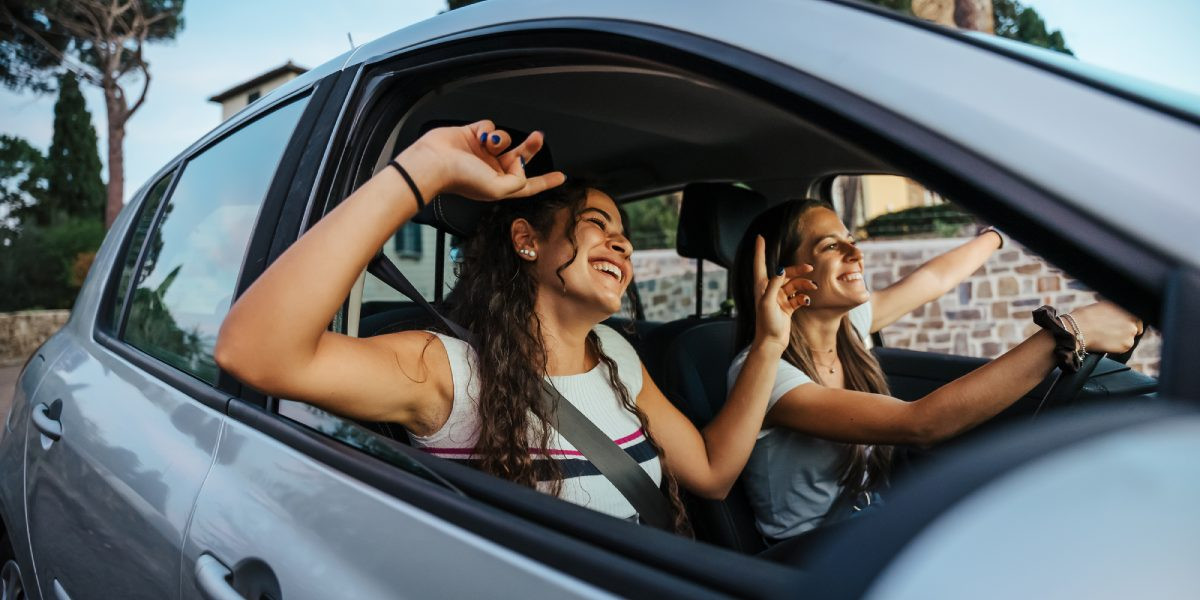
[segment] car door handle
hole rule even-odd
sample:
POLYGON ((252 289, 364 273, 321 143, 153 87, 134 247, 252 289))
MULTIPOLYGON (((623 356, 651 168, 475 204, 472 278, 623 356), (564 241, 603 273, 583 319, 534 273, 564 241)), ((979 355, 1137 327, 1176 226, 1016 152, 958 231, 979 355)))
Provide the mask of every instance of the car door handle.
POLYGON ((195 564, 194 573, 197 587, 203 597, 207 600, 243 600, 242 596, 235 589, 229 580, 232 573, 230 569, 210 554, 205 553, 200 555, 195 564))
POLYGON ((35 426, 42 434, 54 441, 58 441, 62 436, 62 425, 60 419, 62 407, 62 401, 60 399, 55 401, 50 405, 41 402, 35 407, 31 414, 32 419, 35 426))

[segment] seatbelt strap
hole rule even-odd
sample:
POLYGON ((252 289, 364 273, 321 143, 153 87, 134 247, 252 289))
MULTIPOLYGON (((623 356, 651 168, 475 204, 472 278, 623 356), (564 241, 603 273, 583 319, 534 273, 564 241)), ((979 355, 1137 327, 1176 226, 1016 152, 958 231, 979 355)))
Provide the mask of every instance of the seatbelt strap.
MULTIPOLYGON (((602 473, 631 504, 637 512, 641 521, 656 528, 673 531, 673 523, 666 499, 657 485, 641 466, 549 383, 545 380, 540 399, 553 427, 602 473)), ((466 329, 444 316, 427 301, 386 255, 379 253, 368 264, 367 271, 423 308, 448 331, 474 347, 475 339, 466 329)))
POLYGON ((662 492, 642 467, 568 400, 563 397, 549 382, 544 382, 541 401, 553 427, 596 467, 630 503, 638 513, 641 521, 654 527, 668 531, 673 531, 673 520, 662 492))

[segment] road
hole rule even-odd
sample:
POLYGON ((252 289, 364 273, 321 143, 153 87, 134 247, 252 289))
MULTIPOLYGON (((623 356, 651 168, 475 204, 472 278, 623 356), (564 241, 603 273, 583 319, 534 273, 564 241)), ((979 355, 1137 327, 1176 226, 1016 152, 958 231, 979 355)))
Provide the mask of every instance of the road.
POLYGON ((20 365, 13 365, 15 366, 0 367, 0 420, 7 417, 12 399, 16 382, 20 369, 20 365))

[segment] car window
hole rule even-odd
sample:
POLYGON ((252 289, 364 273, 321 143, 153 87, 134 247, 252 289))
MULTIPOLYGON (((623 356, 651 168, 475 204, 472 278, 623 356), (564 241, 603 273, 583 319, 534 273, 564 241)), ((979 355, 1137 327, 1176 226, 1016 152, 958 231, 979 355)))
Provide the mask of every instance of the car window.
MULTIPOLYGON (((882 330, 882 338, 885 346, 991 359, 1007 351, 1038 330, 1031 320, 1031 311, 1046 303, 1067 311, 1095 302, 1097 294, 1053 264, 1009 238, 1004 248, 993 254, 985 265, 944 296, 919 308, 882 330)), ((855 232, 863 252, 868 288, 880 290, 908 275, 926 261, 970 239, 984 223, 943 196, 911 179, 888 175, 842 175, 832 181, 833 201, 848 228, 855 232)), ((1151 329, 1144 337, 1128 365, 1148 375, 1157 376, 1159 367, 1159 335, 1151 329)))
MULTIPOLYGON (((425 299, 432 301, 435 297, 437 242, 437 230, 431 226, 414 223, 407 223, 394 233, 381 249, 410 281, 425 299)), ((392 303, 408 301, 404 296, 368 273, 363 290, 364 313, 370 313, 373 307, 386 307, 392 303)), ((444 283, 443 294, 448 293, 456 281, 453 259, 455 252, 452 247, 451 238, 447 236, 444 251, 444 283)))
POLYGON ((123 311, 130 280, 147 234, 169 186, 174 173, 172 172, 159 180, 146 195, 136 222, 133 226, 123 259, 119 262, 121 270, 115 289, 111 292, 114 298, 108 318, 107 327, 119 322, 123 311))
POLYGON ((300 100, 278 109, 240 129, 187 162, 148 239, 123 332, 123 339, 146 353, 207 382, 215 383, 218 370, 211 356, 218 329, 231 304, 243 258, 257 215, 283 152, 307 101, 300 100))
MULTIPOLYGON (((680 256, 676 250, 676 239, 682 195, 677 192, 624 203, 621 207, 628 219, 625 225, 626 233, 633 245, 634 251, 631 257, 634 269, 634 281, 640 296, 646 321, 671 321, 694 315, 696 311, 696 287, 697 260, 680 256)), ((719 311, 726 299, 727 277, 725 268, 705 260, 703 281, 704 289, 702 312, 708 314, 719 311)), ((628 298, 624 302, 622 315, 629 315, 628 298)))

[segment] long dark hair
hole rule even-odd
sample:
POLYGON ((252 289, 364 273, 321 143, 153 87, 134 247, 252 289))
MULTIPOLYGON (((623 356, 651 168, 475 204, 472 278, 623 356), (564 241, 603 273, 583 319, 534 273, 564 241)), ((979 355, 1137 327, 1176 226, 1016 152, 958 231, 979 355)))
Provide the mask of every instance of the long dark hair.
MULTIPOLYGON (((550 237, 559 214, 566 213, 564 233, 574 249, 570 260, 558 267, 559 281, 565 286, 561 273, 577 257, 574 229, 586 200, 587 186, 576 181, 529 198, 497 202, 490 205, 475 234, 462 242, 451 314, 455 320, 475 335, 478 359, 480 431, 475 449, 482 471, 534 488, 538 482, 550 482, 552 494, 558 495, 562 488, 561 466, 546 453, 551 433, 548 417, 538 400, 547 371, 547 359, 540 320, 535 310, 537 286, 533 263, 520 259, 512 247, 511 224, 517 219, 525 219, 542 238, 550 237), (537 449, 546 460, 534 460, 529 449, 537 449)), ((587 337, 588 349, 606 366, 610 383, 624 408, 637 417, 644 434, 659 457, 678 533, 690 533, 676 479, 667 467, 661 446, 652 438, 646 419, 619 378, 615 361, 604 353, 600 339, 593 330, 587 337)))
MULTIPOLYGON (((795 256, 805 241, 801 237, 799 223, 804 213, 813 208, 834 208, 822 200, 807 199, 784 202, 765 211, 752 222, 739 244, 733 272, 735 305, 737 314, 736 342, 738 348, 745 348, 752 341, 756 328, 755 313, 756 305, 753 262, 755 258, 755 238, 760 235, 764 238, 768 272, 773 273, 779 268, 793 265, 795 256)), ((838 358, 843 366, 845 389, 890 395, 886 379, 876 357, 866 348, 847 315, 842 318, 836 341, 838 358)), ((885 445, 845 444, 839 478, 842 493, 852 498, 864 491, 886 485, 891 467, 893 448, 885 445)), ((789 344, 782 357, 815 381, 822 381, 810 348, 799 327, 792 326, 789 344)))

